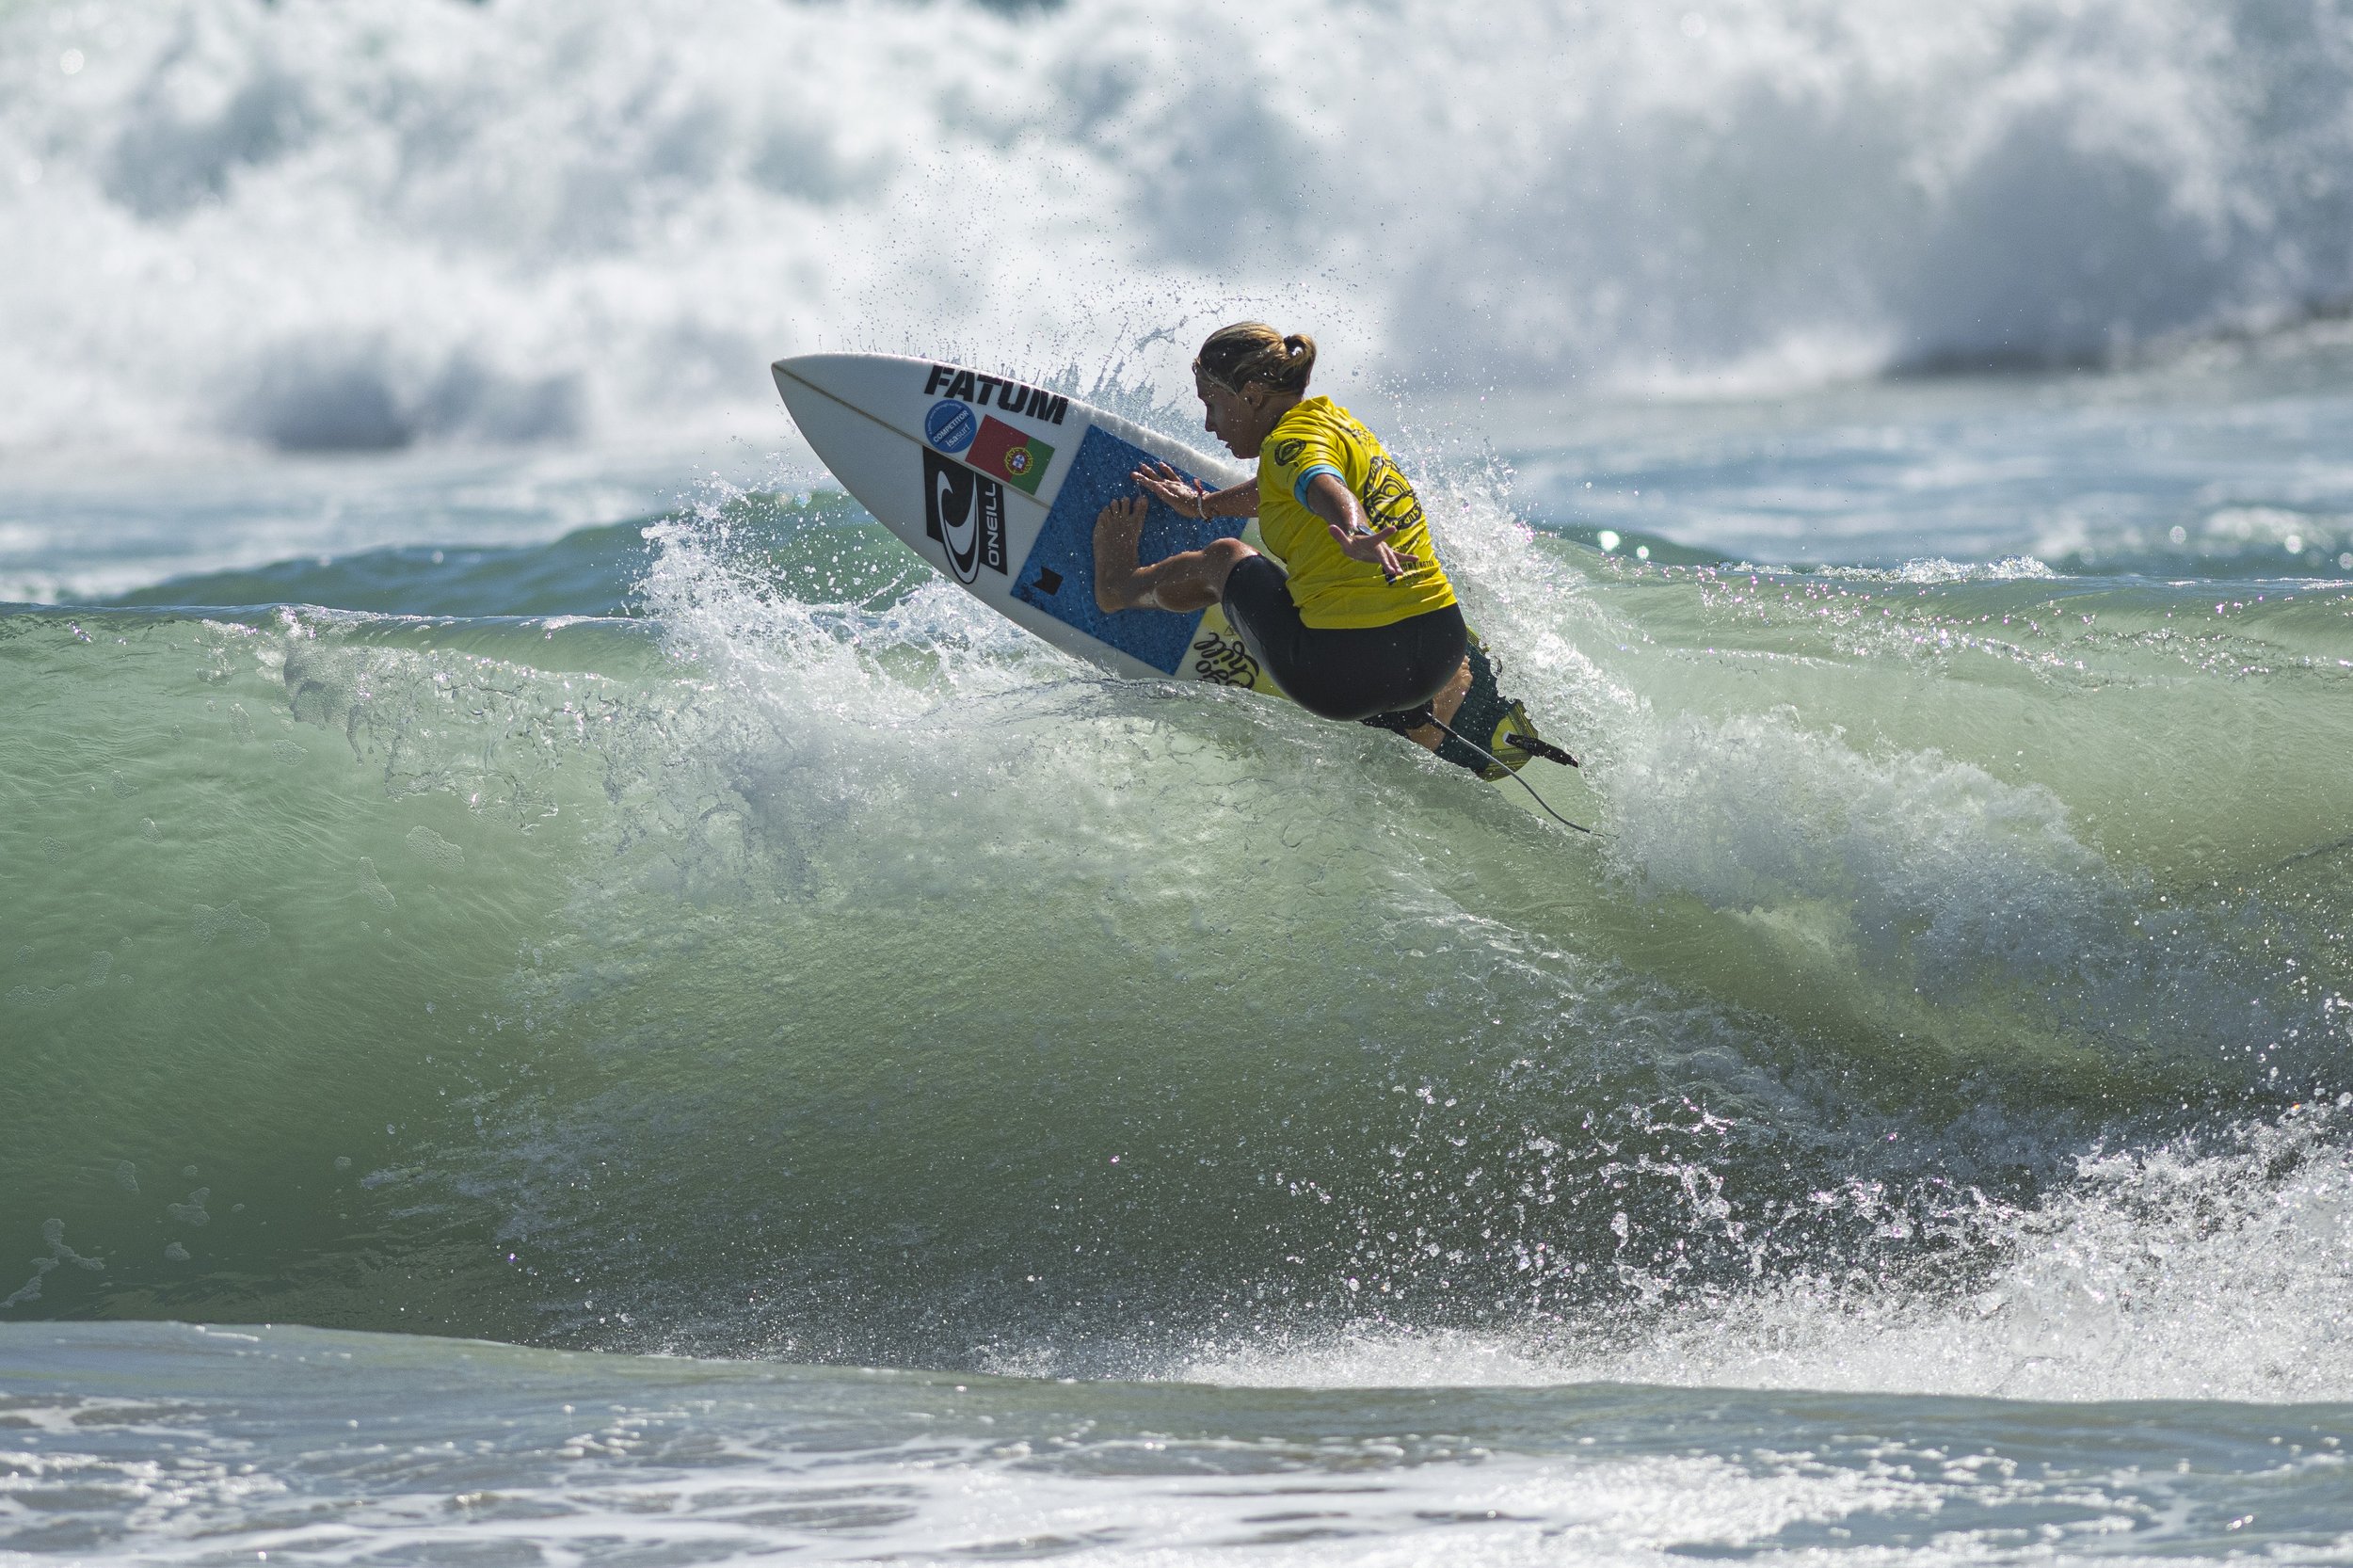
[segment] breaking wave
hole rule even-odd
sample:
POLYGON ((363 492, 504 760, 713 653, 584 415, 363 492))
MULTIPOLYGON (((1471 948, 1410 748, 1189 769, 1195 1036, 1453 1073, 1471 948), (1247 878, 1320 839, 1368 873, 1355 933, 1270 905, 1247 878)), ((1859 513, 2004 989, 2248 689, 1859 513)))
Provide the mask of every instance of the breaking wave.
POLYGON ((283 596, 379 594, 373 609, 41 609, 0 618, 0 696, 14 713, 0 936, 18 1131, 0 1151, 8 1314, 296 1320, 557 1344, 1064 1372, 1179 1372, 1265 1381, 1592 1375, 2053 1393, 2345 1397, 2314 1348, 2344 1326, 2346 847, 2344 589, 2323 584, 2219 600, 2208 589, 2029 573, 1759 573, 1611 556, 1526 529, 1478 489, 1433 486, 1468 603, 1522 696, 1587 762, 1539 781, 1609 835, 1589 845, 1385 734, 1316 723, 1262 697, 1105 680, 987 615, 839 501, 725 492, 680 515, 493 559, 456 552, 243 575, 283 596), (552 596, 533 616, 455 613, 533 586, 552 596), (647 616, 599 616, 620 571, 647 616))
POLYGON ((1030 7, 689 0, 661 5, 92 3, 0 11, 0 446, 259 443, 291 452, 603 438, 772 418, 762 365, 791 350, 909 347, 1170 379, 1193 331, 1243 311, 1308 324, 1344 350, 1331 362, 1473 386, 1766 387, 1906 368, 2076 362, 2183 334, 2265 328, 2353 300, 2353 19, 2342 0, 1969 0, 1923 11, 1798 0, 1737 0, 1632 10, 1545 4, 1154 8, 1125 0, 1030 7))

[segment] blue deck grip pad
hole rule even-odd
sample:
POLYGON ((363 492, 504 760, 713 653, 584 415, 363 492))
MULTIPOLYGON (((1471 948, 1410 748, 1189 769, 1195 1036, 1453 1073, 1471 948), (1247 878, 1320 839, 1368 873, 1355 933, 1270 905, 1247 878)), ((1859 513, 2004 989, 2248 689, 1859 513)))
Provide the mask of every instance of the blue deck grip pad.
MULTIPOLYGON (((1169 675, 1176 672, 1202 616, 1140 608, 1108 615, 1098 609, 1094 597, 1093 536, 1097 514, 1110 502, 1142 493, 1129 476, 1138 467, 1160 459, 1097 426, 1090 426, 1080 445, 1055 502, 1016 579, 1013 595, 1059 620, 1169 675)), ((1146 565, 1239 532, 1220 522, 1186 518, 1158 500, 1149 502, 1138 559, 1146 565)))

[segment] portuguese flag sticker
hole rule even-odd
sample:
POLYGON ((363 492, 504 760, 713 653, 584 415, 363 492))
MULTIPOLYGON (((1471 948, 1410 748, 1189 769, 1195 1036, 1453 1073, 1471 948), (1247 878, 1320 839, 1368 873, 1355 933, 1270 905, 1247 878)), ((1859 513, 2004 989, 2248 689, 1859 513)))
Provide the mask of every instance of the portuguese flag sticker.
POLYGON ((962 460, 1034 496, 1050 462, 1054 448, 992 417, 984 419, 962 460))

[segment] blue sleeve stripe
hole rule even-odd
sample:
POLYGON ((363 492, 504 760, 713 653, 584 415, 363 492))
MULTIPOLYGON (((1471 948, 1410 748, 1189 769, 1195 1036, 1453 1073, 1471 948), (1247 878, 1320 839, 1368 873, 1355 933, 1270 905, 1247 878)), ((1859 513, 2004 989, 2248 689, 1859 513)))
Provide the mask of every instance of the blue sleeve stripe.
POLYGON ((1320 474, 1330 474, 1338 479, 1346 487, 1346 475, 1330 464, 1316 463, 1303 469, 1296 477, 1293 489, 1294 500, 1304 507, 1307 505, 1307 490, 1312 480, 1320 474))

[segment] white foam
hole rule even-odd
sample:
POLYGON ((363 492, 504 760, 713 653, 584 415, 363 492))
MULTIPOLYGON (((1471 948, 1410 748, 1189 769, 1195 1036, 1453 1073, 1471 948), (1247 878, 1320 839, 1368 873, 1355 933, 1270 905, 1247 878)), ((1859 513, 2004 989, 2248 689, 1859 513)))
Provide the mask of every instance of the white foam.
POLYGON ((1493 382, 1751 392, 1911 361, 2078 354, 2189 328, 2280 320, 2350 293, 2343 59, 2322 12, 2290 16, 2259 0, 1965 0, 1931 8, 1729 0, 1700 12, 1545 5, 1196 6, 1176 29, 1133 0, 1016 8, 694 0, 653 13, 624 4, 402 8, 177 0, 153 7, 15 8, 0 29, 0 448, 257 441, 291 450, 734 429, 769 440, 779 427, 764 367, 776 354, 826 347, 961 350, 1042 373, 1111 363, 1173 379, 1193 336, 1214 318, 1268 313, 1321 333, 1340 372, 1426 371, 1493 382), (1305 70, 1353 89, 1306 91, 1305 70))
POLYGON ((1387 1324, 1303 1344, 1270 1341, 1204 1354, 1179 1375, 1219 1383, 1292 1386, 1533 1385, 1594 1381, 2082 1400, 2169 1399, 2298 1402, 2353 1399, 2342 1346, 2353 1327, 2353 1160, 2333 1144, 2343 1109, 2306 1106, 2277 1124, 2244 1126, 2205 1150, 2185 1144, 2083 1158, 2073 1182, 2028 1212, 1986 1208, 1989 1253, 1956 1255, 1941 1281, 1862 1272, 1799 1278, 1681 1304, 1628 1334, 1624 1322, 1551 1324, 1514 1331, 1402 1332, 1387 1324))

